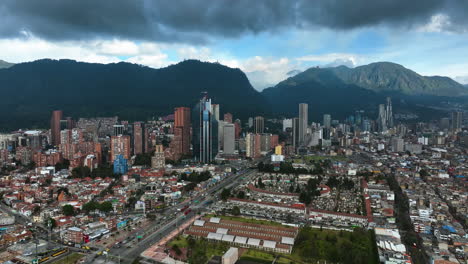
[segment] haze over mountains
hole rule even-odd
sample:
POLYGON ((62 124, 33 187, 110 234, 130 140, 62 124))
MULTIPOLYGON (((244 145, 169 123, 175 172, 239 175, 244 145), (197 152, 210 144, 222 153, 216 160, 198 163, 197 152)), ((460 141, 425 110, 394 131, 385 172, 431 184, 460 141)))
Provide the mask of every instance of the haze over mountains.
POLYGON ((435 101, 450 97, 467 95, 467 88, 447 77, 424 77, 400 65, 386 62, 374 63, 354 68, 342 66, 331 68, 311 68, 260 92, 254 89, 244 73, 238 69, 233 69, 220 64, 188 60, 160 69, 155 69, 130 63, 102 64, 85 63, 68 60, 45 60, 9 65, 0 69, 0 91, 5 99, 0 106, 0 127, 17 128, 29 125, 46 126, 52 109, 62 109, 67 116, 110 116, 117 115, 123 119, 136 120, 169 113, 177 106, 193 106, 203 92, 207 92, 213 98, 213 102, 221 104, 221 112, 232 112, 236 118, 246 118, 251 115, 277 115, 292 116, 297 114, 297 103, 309 102, 312 119, 318 119, 324 112, 340 118, 360 109, 372 112, 378 103, 382 103, 387 95, 405 99, 413 104, 423 103, 424 100, 435 101))

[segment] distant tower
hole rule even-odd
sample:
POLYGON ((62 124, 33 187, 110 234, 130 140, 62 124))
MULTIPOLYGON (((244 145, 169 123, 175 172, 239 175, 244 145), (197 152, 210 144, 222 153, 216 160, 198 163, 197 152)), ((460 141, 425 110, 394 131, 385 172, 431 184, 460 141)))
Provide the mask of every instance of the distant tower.
POLYGON ((331 115, 329 114, 324 114, 323 117, 323 125, 324 127, 329 129, 331 126, 331 115))
POLYGON ((378 127, 378 131, 380 132, 384 132, 387 131, 386 120, 386 111, 385 106, 384 104, 380 104, 379 107, 379 112, 377 120, 378 127))
POLYGON ((175 121, 174 126, 179 129, 181 130, 181 146, 177 149, 180 149, 181 153, 179 154, 188 155, 190 152, 190 147, 191 143, 190 136, 191 119, 190 110, 188 107, 177 107, 179 108, 175 108, 175 121))
POLYGON ((56 110, 52 112, 51 121, 51 145, 57 146, 61 143, 60 140, 61 122, 63 114, 61 110, 56 110))
POLYGON ((305 142, 305 138, 307 133, 308 123, 308 104, 302 103, 300 104, 299 105, 299 144, 304 144, 305 142))
POLYGON ((456 112, 452 112, 452 131, 456 133, 461 131, 463 118, 463 113, 459 111, 454 111, 456 112))
POLYGON ((299 118, 293 118, 292 123, 292 144, 295 149, 297 149, 299 146, 299 118))
POLYGON ((145 131, 143 122, 135 122, 133 125, 133 149, 134 147, 133 152, 135 155, 144 153, 145 148, 145 139, 144 141, 145 136, 144 133, 145 131))
POLYGON ((264 133, 264 118, 260 116, 256 116, 254 120, 254 133, 259 134, 264 133))
POLYGON ((388 97, 386 99, 386 122, 387 128, 393 128, 394 124, 392 108, 392 104, 391 99, 392 98, 388 97))
POLYGON ((215 120, 217 121, 221 120, 219 118, 220 113, 220 109, 219 104, 212 104, 211 107, 212 114, 215 120))

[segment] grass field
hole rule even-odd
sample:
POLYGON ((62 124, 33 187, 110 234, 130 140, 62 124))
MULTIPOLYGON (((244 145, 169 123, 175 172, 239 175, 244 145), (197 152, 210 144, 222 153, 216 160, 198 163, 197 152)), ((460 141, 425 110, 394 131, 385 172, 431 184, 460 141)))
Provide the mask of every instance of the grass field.
POLYGON ((272 253, 266 252, 252 249, 248 249, 239 259, 244 260, 253 262, 261 264, 269 264, 273 262, 276 259, 275 263, 282 264, 290 264, 291 262, 292 261, 285 258, 280 255, 277 259, 276 256, 272 253))
POLYGON ((77 263, 77 261, 84 257, 84 255, 79 253, 75 253, 77 252, 73 253, 72 253, 65 257, 59 260, 52 262, 52 264, 73 264, 77 263))

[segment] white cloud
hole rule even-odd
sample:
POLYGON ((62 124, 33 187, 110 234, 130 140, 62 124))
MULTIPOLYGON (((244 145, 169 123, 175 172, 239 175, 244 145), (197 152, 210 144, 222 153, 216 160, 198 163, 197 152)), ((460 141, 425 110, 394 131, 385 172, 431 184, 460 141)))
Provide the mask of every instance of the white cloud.
POLYGON ((417 27, 417 31, 424 32, 432 33, 436 33, 445 32, 446 30, 447 29, 452 27, 452 24, 448 15, 442 14, 437 14, 433 15, 428 23, 418 28, 417 27))

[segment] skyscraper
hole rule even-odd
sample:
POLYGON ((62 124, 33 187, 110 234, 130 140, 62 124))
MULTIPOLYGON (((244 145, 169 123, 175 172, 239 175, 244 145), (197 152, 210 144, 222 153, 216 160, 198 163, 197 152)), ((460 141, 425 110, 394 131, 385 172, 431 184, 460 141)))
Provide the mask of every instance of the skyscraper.
POLYGON ((293 118, 292 125, 292 144, 295 149, 297 149, 299 146, 299 118, 293 118))
POLYGON ((392 104, 391 99, 392 98, 388 97, 386 99, 386 124, 387 128, 393 128, 394 124, 392 108, 392 104))
POLYGON ((304 144, 308 126, 308 104, 304 103, 300 103, 302 104, 299 104, 299 144, 304 144))
POLYGON ((452 113, 452 119, 451 117, 452 123, 452 131, 456 133, 461 131, 463 118, 463 113, 460 111, 455 111, 453 112, 452 113))
POLYGON ((331 115, 329 114, 324 114, 323 117, 323 126, 328 129, 331 127, 331 115))
POLYGON ((180 148, 182 153, 179 154, 188 155, 190 152, 190 147, 191 143, 190 132, 191 123, 190 118, 191 120, 190 109, 187 107, 177 107, 179 108, 175 108, 175 121, 174 125, 176 128, 180 128, 182 130, 181 143, 182 146, 180 148))
POLYGON ((145 138, 144 133, 145 131, 143 122, 135 122, 133 125, 133 152, 135 155, 143 153, 145 148, 144 143, 145 145, 145 138))
POLYGON ((58 146, 60 143, 60 130, 61 121, 63 114, 61 110, 56 110, 52 112, 51 121, 51 145, 58 146))
POLYGON ((379 107, 379 111, 377 121, 378 130, 379 132, 383 132, 387 131, 386 112, 385 106, 384 104, 380 104, 379 107))
POLYGON ((264 133, 264 118, 261 116, 256 116, 254 120, 254 133, 264 133))
POLYGON ((242 132, 241 125, 241 121, 238 119, 236 119, 235 123, 234 121, 235 129, 235 139, 239 139, 240 138, 241 130, 242 132))
POLYGON ((235 125, 231 123, 225 123, 223 130, 223 153, 226 154, 234 154, 235 148, 235 125))
POLYGON ((124 125, 120 124, 116 124, 118 125, 114 125, 113 128, 113 134, 114 136, 123 135, 124 133, 124 125))
POLYGON ((218 141, 218 137, 217 133, 218 129, 218 123, 213 114, 211 99, 205 94, 199 102, 194 109, 194 122, 192 122, 193 128, 193 141, 194 153, 198 161, 204 163, 208 163, 212 161, 216 155, 218 149, 217 145, 218 141))
POLYGON ((219 104, 212 104, 211 108, 212 114, 215 120, 217 121, 221 120, 219 118, 220 113, 220 109, 219 104))

